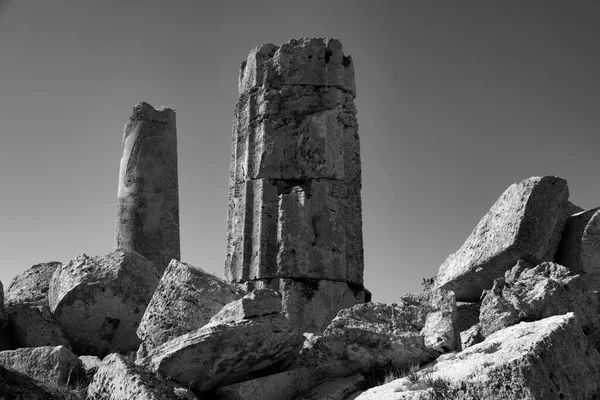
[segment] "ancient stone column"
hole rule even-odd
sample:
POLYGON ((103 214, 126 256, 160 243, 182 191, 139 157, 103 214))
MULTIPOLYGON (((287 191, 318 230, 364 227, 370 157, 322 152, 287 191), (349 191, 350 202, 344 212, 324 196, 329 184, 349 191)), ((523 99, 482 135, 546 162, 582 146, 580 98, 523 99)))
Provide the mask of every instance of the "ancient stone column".
POLYGON ((130 121, 126 124, 123 139, 123 151, 120 166, 118 194, 118 213, 114 245, 115 249, 121 248, 138 252, 156 265, 158 272, 162 274, 171 259, 180 259, 179 213, 178 192, 177 149, 175 110, 167 108, 156 109, 143 101, 134 107, 130 121))
POLYGON ((250 287, 270 286, 282 291, 285 311, 290 319, 306 331, 321 332, 339 310, 364 301, 361 196, 361 171, 358 126, 356 118, 354 72, 351 56, 345 56, 339 40, 323 38, 305 38, 284 43, 281 47, 266 43, 252 50, 246 61, 242 62, 239 80, 239 99, 235 110, 231 158, 228 228, 228 250, 225 271, 226 279, 250 287))

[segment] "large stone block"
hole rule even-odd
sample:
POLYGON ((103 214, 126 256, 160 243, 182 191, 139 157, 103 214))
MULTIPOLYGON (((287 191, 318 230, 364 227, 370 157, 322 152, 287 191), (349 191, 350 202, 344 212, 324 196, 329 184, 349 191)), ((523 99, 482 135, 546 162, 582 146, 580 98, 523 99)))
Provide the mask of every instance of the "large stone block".
POLYGON ((580 212, 570 216, 567 220, 562 235, 555 258, 556 262, 567 267, 573 271, 580 274, 591 273, 600 273, 600 208, 595 208, 587 211, 580 212))
POLYGON ((171 259, 180 259, 179 213, 177 158, 177 147, 175 111, 169 108, 157 109, 143 102, 135 106, 129 122, 125 127, 123 138, 123 151, 120 165, 118 193, 118 209, 114 248, 137 252, 156 264, 157 270, 161 275, 171 259))
POLYGON ((494 279, 499 278, 520 259, 526 260, 536 264, 553 260, 561 237, 561 232, 566 222, 569 191, 565 180, 552 176, 533 177, 512 185, 505 191, 479 223, 473 232, 458 251, 448 257, 439 270, 434 283, 434 287, 455 291, 458 301, 478 301, 483 291, 492 287, 494 279))
POLYGON ((89 257, 84 254, 56 269, 51 280, 49 290, 49 302, 51 311, 75 352, 80 355, 96 355, 102 357, 111 352, 121 352, 137 349, 141 341, 136 335, 136 331, 146 308, 159 282, 159 276, 153 264, 137 253, 118 250, 103 256, 89 257))
POLYGON ((29 303, 32 305, 43 305, 48 306, 48 293, 50 280, 56 268, 62 265, 59 261, 36 264, 29 269, 18 275, 12 280, 6 291, 6 296, 5 301, 7 306, 22 303, 29 303))
POLYGON ((55 319, 52 315, 47 305, 33 305, 25 303, 12 305, 7 308, 7 314, 13 339, 17 347, 63 346, 70 350, 72 348, 55 319))
POLYGON ((354 186, 336 181, 322 180, 288 183, 261 179, 238 184, 230 199, 228 251, 225 274, 228 280, 236 282, 276 278, 322 279, 354 283, 362 286, 364 262, 360 190, 354 186))
POLYGON ((4 399, 27 400, 65 400, 65 394, 40 382, 22 373, 0 365, 0 394, 4 399))
POLYGON ((144 345, 149 349, 164 343, 173 338, 198 329, 203 326, 228 303, 244 296, 246 292, 193 265, 175 260, 172 260, 165 272, 145 312, 137 330, 137 335, 144 341, 144 345))

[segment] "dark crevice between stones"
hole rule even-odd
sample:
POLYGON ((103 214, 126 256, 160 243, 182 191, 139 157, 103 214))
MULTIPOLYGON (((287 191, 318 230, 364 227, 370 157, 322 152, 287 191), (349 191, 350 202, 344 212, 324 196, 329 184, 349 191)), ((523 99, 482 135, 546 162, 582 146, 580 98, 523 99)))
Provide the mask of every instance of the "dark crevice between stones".
POLYGON ((295 187, 301 187, 304 192, 306 193, 307 197, 311 197, 311 191, 312 179, 292 179, 284 180, 278 179, 276 180, 270 180, 270 183, 276 187, 278 196, 285 194, 290 194, 295 187))

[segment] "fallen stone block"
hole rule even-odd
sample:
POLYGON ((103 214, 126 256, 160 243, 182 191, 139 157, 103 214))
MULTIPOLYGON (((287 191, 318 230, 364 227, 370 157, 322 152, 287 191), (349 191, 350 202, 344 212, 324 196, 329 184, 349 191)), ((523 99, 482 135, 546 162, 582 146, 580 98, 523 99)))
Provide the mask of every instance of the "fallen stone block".
POLYGON ((36 264, 29 269, 18 275, 12 280, 6 291, 5 298, 6 306, 23 303, 30 303, 33 305, 43 305, 48 306, 48 293, 50 280, 56 268, 62 265, 59 261, 36 264))
POLYGON ((366 381, 362 374, 358 374, 353 376, 329 380, 326 381, 299 396, 296 400, 345 400, 352 394, 364 388, 366 381))
POLYGON ((272 289, 257 289, 238 300, 233 301, 226 305, 216 314, 210 319, 209 324, 215 324, 238 321, 245 319, 249 319, 272 314, 278 314, 282 311, 281 296, 278 292, 272 289))
POLYGON ((555 258, 555 262, 562 265, 579 274, 594 273, 600 273, 600 208, 595 208, 590 210, 581 212, 570 216, 567 220, 562 235, 555 258))
POLYGON ((14 350, 9 350, 0 352, 0 365, 25 374, 39 381, 57 385, 63 385, 70 381, 72 382, 80 377, 83 371, 81 363, 77 356, 64 346, 44 346, 46 347, 26 348, 21 348, 14 350))
POLYGON ((489 400, 512 399, 535 400, 560 399, 590 399, 600 389, 600 354, 588 342, 573 313, 531 322, 523 322, 497 332, 490 336, 483 342, 457 353, 443 355, 411 378, 405 377, 368 390, 356 398, 356 400, 387 400, 410 399, 414 400, 453 399, 484 399, 489 400))
POLYGON ((196 330, 207 324, 213 316, 219 312, 225 305, 244 296, 246 292, 193 265, 176 260, 172 260, 168 266, 145 312, 137 330, 137 334, 144 342, 144 346, 150 349, 160 345, 171 339, 196 330))
POLYGON ((567 210, 569 191, 565 180, 552 176, 530 178, 509 187, 480 221, 475 229, 457 252, 449 256, 441 266, 435 279, 434 287, 455 291, 457 301, 477 302, 483 291, 492 287, 494 279, 499 278, 520 259, 526 260, 536 264, 546 261, 553 261, 567 217, 567 210))
POLYGON ((51 313, 47 305, 35 305, 35 303, 23 303, 11 305, 7 309, 7 314, 10 324, 10 328, 12 332, 12 337, 17 347, 65 346, 66 348, 71 349, 71 345, 63 333, 60 327, 51 313))
POLYGON ((139 323, 159 281, 158 275, 153 264, 137 253, 118 250, 104 256, 90 257, 84 254, 57 268, 51 280, 49 290, 49 303, 51 311, 75 352, 80 355, 96 355, 102 357, 111 352, 123 352, 137 349, 141 341, 136 334, 139 323))
POLYGON ((64 393, 45 385, 39 381, 32 378, 22 373, 0 365, 0 398, 8 400, 65 400, 64 393))

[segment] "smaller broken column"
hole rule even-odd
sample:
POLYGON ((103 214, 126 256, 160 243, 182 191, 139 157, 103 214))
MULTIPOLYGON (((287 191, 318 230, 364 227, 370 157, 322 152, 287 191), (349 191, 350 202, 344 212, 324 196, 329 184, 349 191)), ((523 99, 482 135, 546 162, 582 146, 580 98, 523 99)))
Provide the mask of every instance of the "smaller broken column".
POLYGON ((143 101, 134 107, 130 121, 126 124, 123 139, 123 151, 120 165, 117 220, 114 248, 134 251, 142 255, 155 264, 157 270, 161 276, 171 259, 180 259, 179 210, 178 193, 177 146, 175 111, 169 108, 156 109, 143 101))

